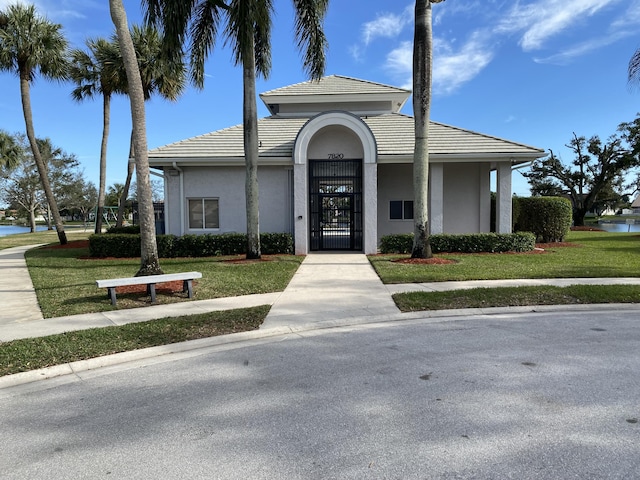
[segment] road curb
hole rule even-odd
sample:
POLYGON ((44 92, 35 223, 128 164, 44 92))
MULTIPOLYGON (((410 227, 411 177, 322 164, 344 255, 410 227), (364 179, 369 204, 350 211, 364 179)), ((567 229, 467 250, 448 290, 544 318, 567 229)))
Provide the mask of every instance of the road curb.
POLYGON ((636 310, 640 309, 639 304, 582 304, 578 305, 559 305, 500 307, 453 310, 421 311, 395 314, 373 315, 329 320, 296 326, 283 326, 263 328, 256 330, 212 337, 124 352, 8 375, 0 377, 0 391, 66 376, 77 376, 78 380, 82 380, 82 373, 113 367, 134 368, 137 364, 154 359, 164 359, 175 354, 191 354, 201 349, 203 355, 207 349, 224 346, 309 332, 387 323, 421 320, 431 323, 451 321, 462 318, 483 316, 492 317, 503 315, 530 313, 543 313, 569 311, 636 310))

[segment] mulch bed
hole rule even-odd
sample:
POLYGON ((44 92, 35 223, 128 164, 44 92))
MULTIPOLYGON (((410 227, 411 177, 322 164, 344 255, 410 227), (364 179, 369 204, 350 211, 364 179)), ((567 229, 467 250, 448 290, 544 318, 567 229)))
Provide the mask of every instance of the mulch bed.
POLYGON ((442 256, 429 258, 430 259, 410 258, 401 258, 392 261, 392 263, 427 265, 448 265, 458 263, 456 260, 442 257, 443 256, 455 255, 455 256, 468 255, 528 255, 545 254, 550 253, 549 249, 561 247, 580 247, 580 245, 569 242, 555 242, 551 243, 540 243, 536 244, 535 249, 531 251, 523 252, 507 252, 495 253, 485 252, 470 254, 471 253, 451 252, 441 253, 442 256))
POLYGON ((59 249, 72 249, 89 248, 89 240, 76 240, 72 241, 69 241, 64 245, 59 244, 49 245, 42 248, 46 249, 56 250, 59 249))

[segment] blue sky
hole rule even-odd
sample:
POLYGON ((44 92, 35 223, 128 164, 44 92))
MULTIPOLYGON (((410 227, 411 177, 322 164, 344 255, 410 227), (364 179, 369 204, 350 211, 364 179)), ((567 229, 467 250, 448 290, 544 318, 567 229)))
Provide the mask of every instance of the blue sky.
MULTIPOLYGON (((640 46, 640 0, 449 0, 433 6, 434 40, 434 84, 431 119, 545 149, 552 149, 568 163, 573 157, 565 147, 574 132, 583 136, 600 135, 603 139, 614 133, 619 123, 632 120, 640 110, 640 88, 630 89, 625 78, 630 55, 640 46)), ((413 1, 354 0, 332 0, 324 28, 330 43, 326 74, 340 74, 402 87, 410 87, 413 1)), ((241 123, 242 71, 233 65, 230 53, 221 40, 206 66, 207 80, 203 92, 190 88, 175 104, 155 98, 147 103, 148 141, 151 148, 241 123)), ((33 85, 31 94, 37 136, 51 138, 54 144, 79 157, 88 178, 97 184, 101 125, 101 101, 97 99, 78 104, 70 99, 71 84, 50 83, 40 78, 33 85)), ((62 24, 67 38, 74 47, 83 47, 86 37, 109 36, 113 30, 107 0, 36 0, 35 5, 49 20, 62 24)), ((274 0, 276 12, 272 42, 274 68, 269 79, 258 81, 258 93, 306 80, 301 68, 300 56, 293 45, 293 19, 290 0, 274 0)), ((107 184, 124 181, 131 123, 127 99, 118 97, 113 101, 107 184)), ((0 128, 12 132, 24 131, 17 76, 0 73, 0 128)), ((141 22, 140 2, 124 0, 130 22, 141 22)), ((519 174, 514 174, 514 192, 520 195, 529 194, 527 181, 519 174)), ((259 116, 267 115, 266 108, 259 103, 259 116)), ((1 9, 16 0, 0 0, 1 9)), ((410 101, 403 111, 411 113, 410 101)))

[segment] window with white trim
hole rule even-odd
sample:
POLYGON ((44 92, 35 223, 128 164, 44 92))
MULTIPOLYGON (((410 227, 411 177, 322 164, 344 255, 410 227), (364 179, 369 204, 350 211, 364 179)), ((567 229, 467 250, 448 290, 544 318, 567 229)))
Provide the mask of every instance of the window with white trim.
POLYGON ((196 198, 192 199, 188 199, 188 213, 189 229, 215 229, 219 228, 219 203, 217 198, 196 198))
POLYGON ((406 201, 400 200, 391 200, 389 206, 389 218, 392 220, 413 220, 414 216, 413 209, 413 201, 407 200, 406 201))

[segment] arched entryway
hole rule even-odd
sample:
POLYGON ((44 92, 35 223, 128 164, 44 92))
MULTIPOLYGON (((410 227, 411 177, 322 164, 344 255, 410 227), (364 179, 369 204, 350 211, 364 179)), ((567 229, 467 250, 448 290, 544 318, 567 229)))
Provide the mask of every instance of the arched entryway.
POLYGON ((347 112, 338 111, 323 113, 313 118, 300 130, 294 146, 294 192, 295 244, 296 254, 305 254, 310 251, 327 250, 351 250, 374 254, 377 250, 377 172, 375 140, 367 125, 358 117, 347 112))

